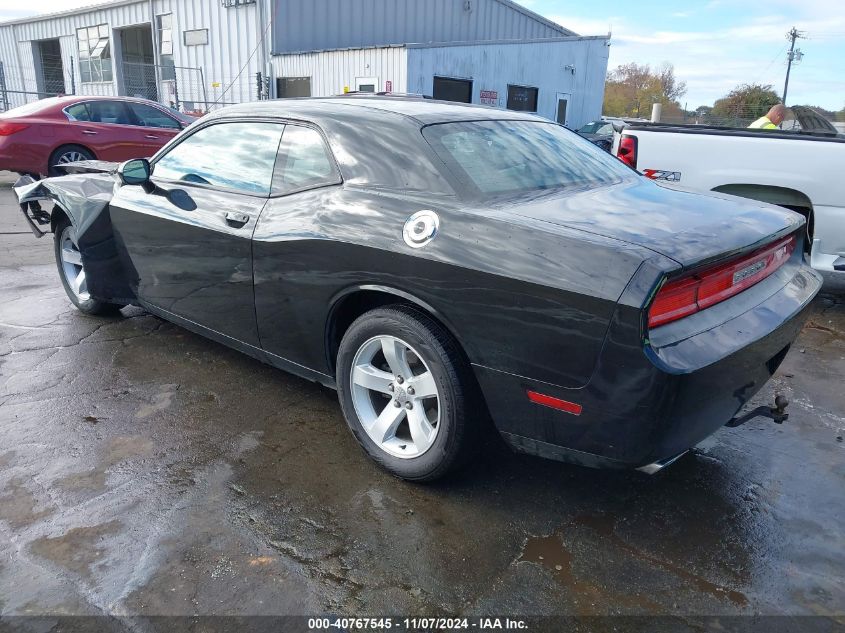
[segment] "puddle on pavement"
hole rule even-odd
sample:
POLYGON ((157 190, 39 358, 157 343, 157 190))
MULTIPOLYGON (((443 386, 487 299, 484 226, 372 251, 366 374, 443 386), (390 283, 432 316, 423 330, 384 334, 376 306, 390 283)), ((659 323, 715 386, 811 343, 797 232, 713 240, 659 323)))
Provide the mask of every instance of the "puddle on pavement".
POLYGON ((57 480, 54 484, 67 491, 91 490, 98 491, 106 490, 106 481, 109 468, 127 460, 146 457, 152 454, 154 446, 153 442, 147 438, 138 435, 113 437, 106 442, 104 450, 96 468, 72 473, 57 480))
MULTIPOLYGON (((627 543, 615 533, 612 517, 603 515, 579 515, 573 519, 569 525, 550 535, 528 537, 517 562, 532 562, 547 568, 559 582, 575 594, 595 605, 604 603, 599 599, 609 592, 593 583, 577 577, 574 571, 575 558, 565 544, 565 534, 570 531, 574 533, 580 528, 586 528, 598 536, 602 546, 610 545, 618 552, 645 563, 651 567, 657 567, 674 575, 694 587, 696 591, 721 599, 726 599, 738 607, 747 606, 748 600, 742 592, 723 587, 691 572, 682 566, 645 552, 627 543)), ((615 604, 642 608, 651 612, 661 611, 661 606, 639 595, 620 595, 613 592, 612 599, 615 604)), ((582 608, 585 600, 580 600, 582 608)))
POLYGON ((16 530, 26 527, 48 516, 54 512, 53 507, 40 510, 36 510, 38 502, 33 493, 26 486, 24 477, 15 477, 8 482, 5 487, 7 493, 0 497, 0 519, 8 522, 11 527, 16 530))
POLYGON ((119 531, 121 523, 116 520, 98 525, 71 529, 61 536, 55 537, 43 537, 32 541, 30 548, 33 553, 87 579, 93 578, 93 573, 96 566, 104 561, 108 548, 103 542, 106 537, 119 531))

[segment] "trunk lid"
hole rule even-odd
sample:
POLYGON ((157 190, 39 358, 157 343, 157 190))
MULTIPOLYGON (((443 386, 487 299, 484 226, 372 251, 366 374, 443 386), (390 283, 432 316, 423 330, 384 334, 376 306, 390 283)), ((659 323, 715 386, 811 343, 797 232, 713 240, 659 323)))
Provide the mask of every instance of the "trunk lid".
POLYGON ((801 215, 780 207, 721 194, 701 194, 665 188, 642 179, 582 192, 548 196, 525 203, 510 203, 503 209, 516 215, 585 231, 644 247, 670 258, 687 268, 723 258, 753 247, 759 246, 798 229, 803 222, 801 215))

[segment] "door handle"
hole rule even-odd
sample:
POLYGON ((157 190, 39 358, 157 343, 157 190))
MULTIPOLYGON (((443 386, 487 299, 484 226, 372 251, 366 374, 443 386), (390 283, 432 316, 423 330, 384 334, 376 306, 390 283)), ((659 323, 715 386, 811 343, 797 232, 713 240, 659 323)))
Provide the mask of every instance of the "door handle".
POLYGON ((82 133, 86 135, 94 135, 98 134, 98 132, 91 130, 83 130, 82 133))
POLYGON ((145 137, 146 139, 157 140, 159 139, 159 137, 154 135, 148 134, 149 135, 145 135, 145 137))
POLYGON ((250 219, 248 215, 244 213, 230 211, 225 214, 226 222, 230 225, 239 228, 245 225, 250 219))

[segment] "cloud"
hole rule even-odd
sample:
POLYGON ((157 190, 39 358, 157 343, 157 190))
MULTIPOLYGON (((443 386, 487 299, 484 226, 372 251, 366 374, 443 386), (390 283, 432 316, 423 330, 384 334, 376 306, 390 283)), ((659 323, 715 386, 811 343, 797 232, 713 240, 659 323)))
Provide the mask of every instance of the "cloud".
POLYGON ((552 15, 547 17, 554 22, 581 35, 605 35, 609 32, 614 32, 621 26, 627 29, 624 19, 618 16, 610 16, 605 19, 597 19, 570 17, 558 15, 552 15))
POLYGON ((806 56, 803 63, 795 67, 790 79, 790 103, 796 99, 839 110, 845 100, 845 83, 838 69, 836 47, 845 37, 835 38, 832 34, 845 32, 845 15, 832 9, 842 0, 806 0, 809 19, 801 19, 795 15, 782 15, 780 9, 787 5, 787 0, 776 0, 770 6, 773 13, 743 20, 737 23, 706 30, 683 29, 654 31, 652 26, 638 21, 639 17, 611 17, 606 20, 570 18, 559 15, 550 18, 582 35, 597 35, 607 33, 612 26, 609 69, 625 63, 633 62, 655 66, 668 62, 674 64, 677 76, 688 83, 688 93, 683 99, 691 108, 711 103, 741 83, 771 83, 779 94, 782 89, 785 71, 787 38, 785 33, 794 25, 806 32, 811 39, 798 41, 806 56), (818 34, 818 39, 812 39, 812 33, 818 34))

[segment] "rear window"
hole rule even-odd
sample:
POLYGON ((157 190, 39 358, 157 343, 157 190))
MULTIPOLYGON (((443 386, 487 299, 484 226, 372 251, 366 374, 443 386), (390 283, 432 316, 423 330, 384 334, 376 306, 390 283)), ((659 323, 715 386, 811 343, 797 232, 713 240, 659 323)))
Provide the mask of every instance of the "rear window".
POLYGON ((620 162, 599 148, 564 128, 555 124, 529 121, 476 121, 432 125, 423 129, 423 135, 438 155, 461 181, 478 195, 487 198, 550 190, 591 188, 613 183, 631 175, 631 171, 620 162))
POLYGON ((79 103, 65 108, 65 112, 76 121, 90 121, 91 119, 87 104, 85 103, 79 103))

